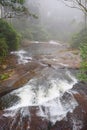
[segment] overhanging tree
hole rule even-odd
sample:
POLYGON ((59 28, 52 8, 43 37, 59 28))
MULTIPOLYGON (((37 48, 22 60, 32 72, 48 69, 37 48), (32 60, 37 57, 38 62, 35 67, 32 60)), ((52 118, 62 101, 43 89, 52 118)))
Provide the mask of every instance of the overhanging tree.
POLYGON ((24 5, 25 0, 0 0, 0 5, 1 9, 0 7, 1 11, 0 9, 1 13, 0 26, 0 57, 6 56, 8 52, 12 51, 13 50, 17 50, 18 48, 18 46, 20 42, 20 37, 19 35, 12 26, 11 24, 10 26, 9 22, 8 24, 6 20, 1 20, 4 18, 13 18, 18 16, 18 17, 22 15, 26 14, 27 10, 25 6, 24 5))
POLYGON ((87 83, 87 38, 86 40, 87 34, 87 24, 86 26, 87 22, 86 20, 87 14, 87 0, 62 0, 62 2, 66 3, 64 4, 72 8, 76 8, 81 10, 85 15, 85 29, 79 33, 76 40, 77 40, 76 43, 77 45, 79 42, 80 46, 80 55, 82 60, 80 65, 80 69, 79 78, 81 81, 86 81, 87 83))
POLYGON ((87 0, 62 0, 63 3, 68 6, 72 8, 76 8, 81 10, 85 13, 87 13, 87 0))
POLYGON ((25 0, 0 0, 1 10, 1 18, 7 18, 16 17, 21 15, 28 14, 28 11, 24 4, 25 2, 25 0))
POLYGON ((84 14, 85 28, 87 28, 87 0, 61 0, 65 5, 69 7, 74 8, 81 10, 84 14))

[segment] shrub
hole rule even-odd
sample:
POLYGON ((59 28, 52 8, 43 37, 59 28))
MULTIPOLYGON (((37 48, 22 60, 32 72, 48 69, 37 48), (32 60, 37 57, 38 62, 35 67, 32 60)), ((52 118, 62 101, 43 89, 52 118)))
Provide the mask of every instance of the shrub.
POLYGON ((6 40, 4 38, 0 38, 0 57, 2 57, 6 56, 8 51, 8 47, 6 43, 6 40))
POLYGON ((4 20, 0 19, 0 38, 4 38, 8 47, 9 52, 10 51, 17 50, 19 45, 20 39, 20 35, 15 31, 13 27, 4 20))
POLYGON ((72 38, 72 42, 71 46, 74 48, 79 48, 80 52, 81 60, 82 60, 80 64, 80 71, 78 75, 79 79, 82 81, 87 81, 87 29, 84 29, 82 30, 72 38))
POLYGON ((80 71, 79 75, 78 75, 80 80, 83 81, 87 81, 87 43, 82 45, 81 45, 80 49, 81 59, 82 59, 80 67, 80 71))
POLYGON ((82 29, 81 31, 73 36, 71 43, 71 47, 75 48, 79 48, 81 44, 87 43, 87 29, 82 29))

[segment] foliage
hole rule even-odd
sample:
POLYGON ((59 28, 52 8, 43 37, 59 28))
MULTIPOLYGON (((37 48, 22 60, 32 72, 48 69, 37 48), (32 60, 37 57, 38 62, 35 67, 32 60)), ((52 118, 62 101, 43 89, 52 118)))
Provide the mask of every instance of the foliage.
POLYGON ((28 11, 26 7, 24 6, 25 0, 0 0, 0 5, 4 6, 3 7, 1 10, 1 16, 4 18, 9 18, 19 15, 28 13, 28 11), (3 12, 4 10, 4 14, 3 12), (3 17, 2 15, 3 13, 3 17))
POLYGON ((80 32, 74 35, 71 41, 71 47, 75 48, 79 48, 81 44, 84 45, 82 44, 87 43, 87 29, 82 29, 80 32))
POLYGON ((80 71, 78 75, 78 78, 82 81, 87 81, 87 29, 83 29, 72 38, 72 42, 71 46, 74 48, 78 48, 80 51, 81 60, 80 67, 80 71))
POLYGON ((17 3, 15 4, 19 3, 17 4, 23 4, 25 0, 7 0, 9 1, 5 0, 0 0, 0 4, 4 6, 5 4, 5 6, 11 4, 9 5, 17 3))
POLYGON ((46 29, 41 25, 40 24, 38 21, 38 19, 33 19, 33 21, 32 22, 27 19, 28 20, 22 19, 22 21, 16 19, 16 20, 13 21, 13 24, 17 31, 22 34, 23 38, 36 41, 48 41, 50 38, 50 36, 46 29))
MULTIPOLYGON (((61 0, 64 1, 65 5, 72 8, 76 8, 84 12, 84 13, 87 13, 87 0, 61 0)), ((87 15, 87 14, 86 14, 86 15, 87 15)))
POLYGON ((29 40, 40 41, 44 41, 49 40, 49 35, 45 29, 43 27, 39 26, 32 26, 29 28, 25 28, 25 31, 22 31, 22 33, 23 37, 29 39, 29 40))
POLYGON ((9 74, 5 73, 1 75, 0 76, 0 80, 4 80, 8 78, 9 78, 9 74))
POLYGON ((26 2, 26 0, 0 0, 0 5, 4 8, 1 8, 1 18, 17 18, 25 16, 30 16, 36 18, 38 17, 34 14, 30 12, 30 9, 29 11, 27 6, 26 8, 27 4, 25 4, 26 2))
POLYGON ((83 81, 87 81, 87 43, 83 45, 81 45, 80 50, 82 62, 81 61, 80 71, 79 75, 78 75, 80 80, 83 81))
POLYGON ((4 38, 0 38, 0 57, 2 57, 6 56, 8 51, 8 47, 6 43, 6 40, 4 38))
POLYGON ((9 52, 10 51, 17 50, 19 45, 20 39, 20 35, 16 32, 12 26, 5 21, 1 19, 0 20, 0 37, 1 41, 0 39, 1 43, 0 44, 4 43, 3 44, 2 46, 4 46, 4 48, 7 52, 7 48, 9 52))
POLYGON ((19 45, 21 36, 14 30, 12 26, 5 21, 1 19, 0 20, 0 62, 2 58, 8 54, 8 52, 15 50, 17 50, 19 45))

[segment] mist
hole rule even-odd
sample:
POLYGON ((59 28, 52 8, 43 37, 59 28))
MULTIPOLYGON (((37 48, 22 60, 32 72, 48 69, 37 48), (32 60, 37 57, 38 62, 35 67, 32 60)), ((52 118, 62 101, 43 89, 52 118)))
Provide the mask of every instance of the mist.
POLYGON ((76 9, 70 8, 63 3, 62 1, 56 0, 36 0, 26 0, 26 2, 25 4, 31 14, 31 16, 27 17, 28 18, 23 18, 19 20, 18 19, 14 20, 13 21, 14 26, 17 30, 18 31, 22 33, 23 37, 29 39, 29 40, 42 41, 47 41, 52 40, 65 42, 69 42, 73 34, 79 32, 83 26, 84 21, 83 20, 84 15, 83 14, 80 10, 76 9), (33 14, 39 18, 32 17, 32 14, 33 14))

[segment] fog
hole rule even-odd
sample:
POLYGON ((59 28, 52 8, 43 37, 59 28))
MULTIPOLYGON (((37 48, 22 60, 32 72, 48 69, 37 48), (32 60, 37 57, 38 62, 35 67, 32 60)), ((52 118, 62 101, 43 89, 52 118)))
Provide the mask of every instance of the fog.
POLYGON ((80 10, 76 9, 70 8, 63 3, 62 1, 56 0, 26 0, 26 2, 25 4, 28 9, 30 13, 36 15, 38 17, 37 19, 33 17, 32 16, 32 15, 19 21, 20 20, 13 21, 14 26, 20 31, 21 31, 24 37, 24 38, 28 38, 30 40, 44 41, 53 40, 67 42, 70 40, 73 34, 78 32, 83 26, 84 20, 83 22, 84 17, 83 13, 80 10))
POLYGON ((71 20, 76 19, 77 21, 80 20, 81 20, 82 15, 81 17, 82 12, 81 11, 77 9, 73 9, 66 6, 62 1, 54 0, 43 0, 45 1, 41 0, 40 1, 40 11, 42 18, 44 14, 45 18, 48 17, 54 17, 55 15, 55 19, 57 16, 57 19, 61 21, 63 19, 64 20, 68 20, 66 19, 71 20))

